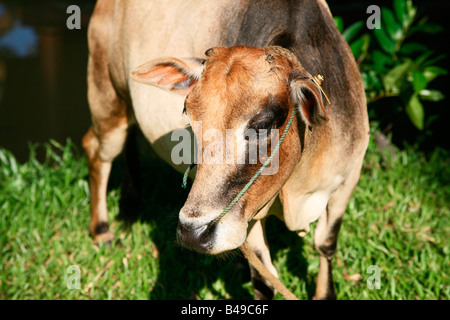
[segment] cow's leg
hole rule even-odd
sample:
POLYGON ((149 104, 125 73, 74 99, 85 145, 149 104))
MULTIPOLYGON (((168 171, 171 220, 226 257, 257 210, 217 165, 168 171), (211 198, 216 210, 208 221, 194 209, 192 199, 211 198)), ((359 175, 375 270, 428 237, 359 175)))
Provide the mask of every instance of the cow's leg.
POLYGON ((320 256, 320 261, 315 294, 313 299, 336 299, 332 274, 332 262, 337 246, 337 239, 343 216, 354 189, 358 181, 360 174, 360 167, 357 167, 347 179, 332 195, 329 200, 327 208, 320 217, 315 230, 314 240, 316 249, 320 256))
MULTIPOLYGON (((276 270, 272 263, 269 249, 265 234, 265 218, 261 220, 257 220, 251 229, 247 237, 247 242, 252 250, 253 250, 258 257, 271 273, 278 277, 277 271, 276 270)), ((265 300, 272 299, 274 295, 274 289, 272 285, 266 280, 250 265, 251 274, 254 293, 256 299, 261 300, 265 300)))
POLYGON ((113 234, 109 231, 107 203, 107 185, 112 163, 112 162, 122 150, 127 136, 128 124, 126 105, 122 99, 118 96, 111 82, 106 67, 102 68, 93 62, 91 56, 88 71, 88 96, 92 119, 93 124, 84 137, 82 142, 86 153, 89 169, 89 177, 91 208, 91 213, 90 232, 96 243, 101 242, 110 242, 113 238, 113 234))

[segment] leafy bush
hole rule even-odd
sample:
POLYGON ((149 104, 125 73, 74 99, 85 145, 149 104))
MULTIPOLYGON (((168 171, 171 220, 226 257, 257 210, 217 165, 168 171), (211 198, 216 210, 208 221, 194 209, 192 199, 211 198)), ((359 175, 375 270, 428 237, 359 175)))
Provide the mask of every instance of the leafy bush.
POLYGON ((373 103, 384 98, 394 97, 394 110, 389 110, 389 116, 395 114, 402 116, 406 114, 417 129, 423 130, 426 122, 423 101, 439 101, 445 98, 443 93, 430 87, 430 83, 439 76, 448 74, 446 70, 436 65, 437 62, 446 56, 442 54, 436 55, 434 51, 424 44, 413 40, 413 36, 419 34, 436 34, 444 29, 440 26, 429 22, 427 17, 419 18, 417 14, 417 7, 413 6, 412 0, 393 0, 393 10, 386 7, 381 8, 381 25, 379 29, 369 30, 361 35, 362 31, 365 27, 365 21, 358 21, 344 30, 342 18, 335 18, 336 25, 350 46, 359 66, 366 92, 370 116, 378 120, 382 115, 376 113, 373 103))

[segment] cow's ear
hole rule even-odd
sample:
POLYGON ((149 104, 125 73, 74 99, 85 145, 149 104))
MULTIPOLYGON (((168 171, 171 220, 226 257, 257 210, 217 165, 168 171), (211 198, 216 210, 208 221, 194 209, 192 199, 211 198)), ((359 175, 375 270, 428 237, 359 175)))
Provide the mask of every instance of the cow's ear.
POLYGON ((131 71, 131 78, 139 82, 152 85, 166 90, 175 92, 182 95, 187 95, 197 83, 203 73, 204 67, 204 59, 194 58, 186 58, 182 59, 172 58, 163 58, 149 61, 131 71))
POLYGON ((323 103, 322 95, 321 91, 317 85, 310 80, 300 79, 302 80, 293 80, 291 83, 291 98, 298 109, 302 117, 306 124, 310 127, 320 125, 328 121, 328 117, 325 109, 323 103))

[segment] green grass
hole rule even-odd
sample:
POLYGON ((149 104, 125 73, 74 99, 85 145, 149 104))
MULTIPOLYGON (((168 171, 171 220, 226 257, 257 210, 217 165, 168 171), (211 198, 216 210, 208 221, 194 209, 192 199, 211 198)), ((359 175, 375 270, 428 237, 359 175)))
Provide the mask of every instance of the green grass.
MULTIPOLYGON (((65 146, 54 142, 41 146, 46 152, 46 159, 42 163, 36 160, 36 147, 32 147, 29 160, 23 164, 18 163, 9 151, 0 150, 0 299, 253 299, 248 267, 240 254, 236 253, 227 258, 217 258, 193 253, 176 244, 175 235, 178 212, 189 192, 180 188, 182 176, 152 156, 145 158, 141 166, 142 197, 138 202, 121 201, 121 180, 122 164, 120 160, 114 165, 108 196, 111 227, 118 240, 111 246, 94 246, 88 233, 89 215, 87 168, 83 155, 68 141, 65 146), (75 264, 81 269, 80 289, 67 289, 68 267, 75 264)), ((448 151, 438 150, 427 156, 411 149, 399 152, 396 159, 383 162, 380 153, 371 140, 360 182, 349 204, 342 227, 333 271, 338 299, 449 299, 449 234, 450 164, 448 151), (370 265, 378 266, 380 271, 381 288, 369 290, 366 283, 371 274, 366 271, 370 265)), ((271 216, 268 222, 268 237, 274 262, 282 280, 300 299, 309 299, 313 296, 319 260, 313 245, 313 232, 302 239, 288 231, 280 221, 271 216)))

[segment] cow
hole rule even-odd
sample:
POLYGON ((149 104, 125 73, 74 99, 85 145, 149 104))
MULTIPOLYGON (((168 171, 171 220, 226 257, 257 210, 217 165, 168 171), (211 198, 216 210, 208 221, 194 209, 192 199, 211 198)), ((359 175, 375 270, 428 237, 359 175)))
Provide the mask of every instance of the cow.
MULTIPOLYGON (((177 236, 182 245, 199 252, 214 255, 236 249, 245 241, 271 273, 276 276, 265 235, 265 220, 270 215, 277 215, 290 230, 303 237, 309 232, 311 223, 318 221, 313 235, 320 262, 314 299, 331 299, 336 297, 332 277, 332 263, 343 215, 359 178, 369 138, 369 129, 364 88, 357 66, 349 47, 337 29, 325 0, 214 0, 158 0, 152 1, 98 0, 89 25, 88 97, 92 124, 82 141, 88 160, 91 212, 90 232, 96 242, 112 241, 113 235, 108 228, 106 193, 112 162, 122 151, 130 127, 137 125, 156 153, 177 171, 184 172, 190 164, 183 163, 175 164, 170 153, 178 142, 172 139, 172 133, 180 129, 191 128, 198 146, 204 140, 203 131, 214 128, 225 135, 226 130, 234 129, 236 142, 244 146, 251 143, 241 135, 247 129, 267 129, 280 137, 292 117, 292 124, 278 150, 278 168, 277 173, 259 176, 226 215, 216 220, 261 166, 261 159, 257 164, 199 163, 191 173, 193 183, 186 201, 179 213, 177 236), (319 74, 324 83, 317 81, 319 74)), ((259 299, 273 298, 273 287, 251 267, 252 280, 255 297, 259 299)))

